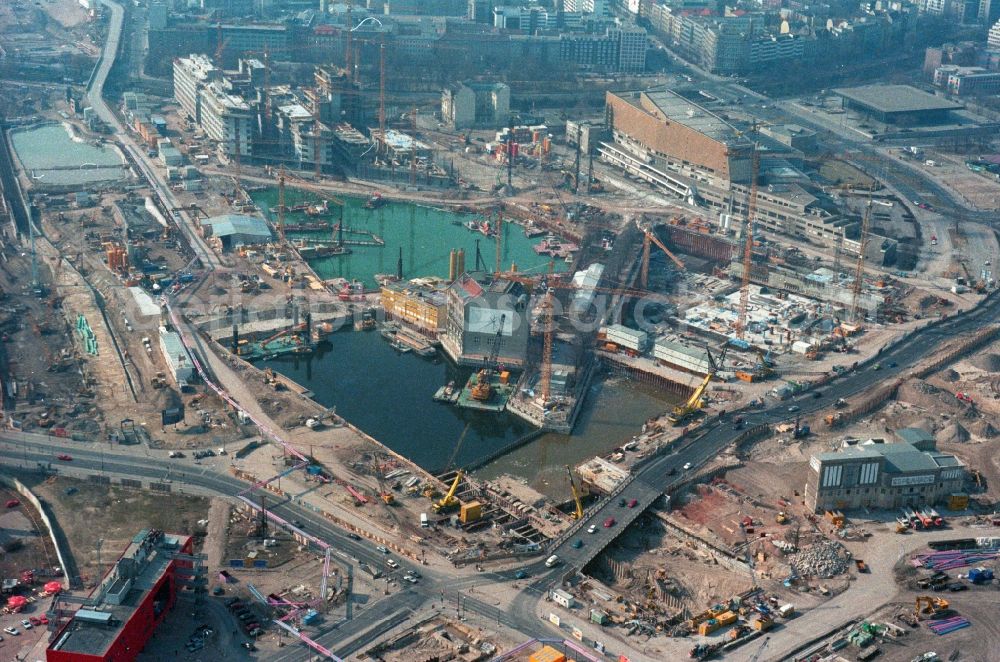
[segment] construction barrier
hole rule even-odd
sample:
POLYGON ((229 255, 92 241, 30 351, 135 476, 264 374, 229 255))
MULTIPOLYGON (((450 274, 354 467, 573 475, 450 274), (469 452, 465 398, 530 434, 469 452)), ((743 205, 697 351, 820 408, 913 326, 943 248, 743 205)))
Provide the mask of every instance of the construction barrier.
POLYGON ((70 576, 70 570, 65 559, 70 558, 68 550, 64 550, 56 535, 50 519, 40 500, 35 496, 33 492, 17 479, 0 476, 0 482, 14 489, 35 508, 47 530, 56 552, 57 557, 64 574, 62 581, 63 587, 67 589, 73 588, 70 576))

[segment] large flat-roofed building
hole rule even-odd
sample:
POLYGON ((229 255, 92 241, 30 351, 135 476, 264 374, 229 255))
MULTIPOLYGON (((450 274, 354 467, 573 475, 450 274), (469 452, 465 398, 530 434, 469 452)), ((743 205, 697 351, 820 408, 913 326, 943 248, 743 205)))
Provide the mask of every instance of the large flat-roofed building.
POLYGON ((228 251, 241 246, 266 243, 271 240, 272 234, 267 224, 262 218, 236 214, 226 214, 209 218, 201 222, 202 233, 215 247, 223 251, 228 251))
POLYGON ((693 347, 666 338, 662 338, 655 341, 653 354, 655 359, 663 364, 698 375, 707 375, 711 369, 708 354, 705 348, 693 347))
POLYGON ((526 363, 530 331, 530 322, 528 314, 528 294, 520 282, 503 279, 493 280, 491 273, 462 273, 447 289, 447 321, 441 339, 443 349, 459 365, 479 365, 490 356, 498 339, 497 362, 510 367, 521 367, 526 363))
POLYGON ((841 88, 833 91, 842 99, 843 107, 855 110, 885 124, 906 125, 940 124, 948 121, 950 114, 962 108, 960 104, 906 85, 873 85, 851 88, 841 88))
MULTIPOLYGON (((668 176, 673 173, 692 179, 715 183, 749 182, 751 174, 751 142, 728 122, 696 103, 667 88, 642 92, 606 93, 606 103, 615 148, 625 156, 655 169, 668 176)), ((602 148, 602 159, 614 162, 615 155, 602 148)))
POLYGON ((80 606, 66 622, 60 625, 46 651, 46 662, 130 662, 137 659, 148 641, 174 605, 181 586, 195 576, 192 537, 143 529, 132 541, 102 581, 88 597, 68 603, 56 599, 56 610, 63 604, 76 604, 80 606))
POLYGON ((200 96, 201 90, 213 81, 218 80, 222 77, 222 71, 214 66, 207 56, 202 54, 193 54, 187 57, 175 58, 173 65, 173 75, 174 95, 184 113, 197 124, 201 123, 200 96))
POLYGON ((815 511, 834 509, 875 508, 891 508, 935 504, 953 493, 962 492, 967 470, 963 463, 953 455, 938 452, 932 442, 910 443, 885 443, 872 441, 848 447, 838 452, 821 453, 812 456, 805 491, 806 505, 815 511))

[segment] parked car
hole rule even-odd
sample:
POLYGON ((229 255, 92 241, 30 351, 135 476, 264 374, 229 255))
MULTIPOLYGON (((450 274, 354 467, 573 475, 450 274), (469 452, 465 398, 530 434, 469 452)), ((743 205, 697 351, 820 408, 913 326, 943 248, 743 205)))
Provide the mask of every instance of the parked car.
POLYGON ((256 646, 253 643, 249 642, 243 642, 242 641, 241 646, 247 650, 252 652, 257 650, 256 646))
POLYGON ((17 630, 17 628, 11 626, 9 627, 5 627, 3 631, 13 636, 17 636, 21 633, 17 630))
POLYGON ((628 508, 633 508, 637 506, 638 504, 638 500, 634 498, 628 502, 628 508))
POLYGON ((23 626, 25 630, 29 630, 32 629, 33 625, 28 619, 22 619, 21 621, 21 625, 23 626))
POLYGON ((515 579, 521 580, 526 578, 528 577, 528 573, 526 571, 522 570, 518 570, 514 575, 515 579))
POLYGON ((39 618, 35 617, 29 617, 28 622, 33 626, 41 626, 42 624, 41 620, 39 618))
POLYGON ((12 508, 16 507, 20 505, 20 501, 17 499, 10 499, 6 501, 6 507, 8 508, 12 508))

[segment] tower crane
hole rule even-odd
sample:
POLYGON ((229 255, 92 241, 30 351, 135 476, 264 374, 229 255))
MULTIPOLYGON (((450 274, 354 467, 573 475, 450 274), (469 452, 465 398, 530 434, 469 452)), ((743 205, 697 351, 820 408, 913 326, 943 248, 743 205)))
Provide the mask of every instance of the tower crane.
POLYGON ((640 227, 644 234, 643 242, 641 271, 640 278, 640 286, 645 289, 648 285, 649 268, 650 250, 650 242, 654 243, 667 255, 680 270, 686 270, 685 264, 672 252, 665 245, 650 229, 640 227))
POLYGON ((851 317, 854 322, 859 321, 859 300, 862 288, 864 273, 865 257, 869 231, 872 206, 872 202, 869 198, 863 217, 861 231, 859 239, 859 247, 858 256, 855 269, 855 277, 853 285, 852 296, 851 317))
POLYGON ((756 212, 758 191, 759 157, 756 142, 752 146, 751 159, 751 179, 743 235, 743 263, 738 316, 736 322, 736 336, 741 340, 745 338, 747 311, 749 298, 750 273, 752 264, 753 228, 756 212))
POLYGON ((575 505, 575 512, 572 514, 574 519, 579 520, 583 518, 583 509, 579 491, 578 490, 572 472, 568 464, 565 466, 570 482, 571 490, 575 505))

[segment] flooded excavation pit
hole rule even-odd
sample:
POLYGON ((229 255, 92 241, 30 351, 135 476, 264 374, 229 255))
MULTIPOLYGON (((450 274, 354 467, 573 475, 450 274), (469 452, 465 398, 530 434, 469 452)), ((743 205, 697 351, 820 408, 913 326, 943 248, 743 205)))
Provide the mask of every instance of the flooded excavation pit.
POLYGON ((25 172, 35 186, 79 187, 85 185, 118 180, 124 176, 126 169, 125 162, 117 149, 100 141, 96 143, 78 138, 70 125, 51 123, 24 129, 18 129, 11 132, 11 139, 15 153, 25 172))

